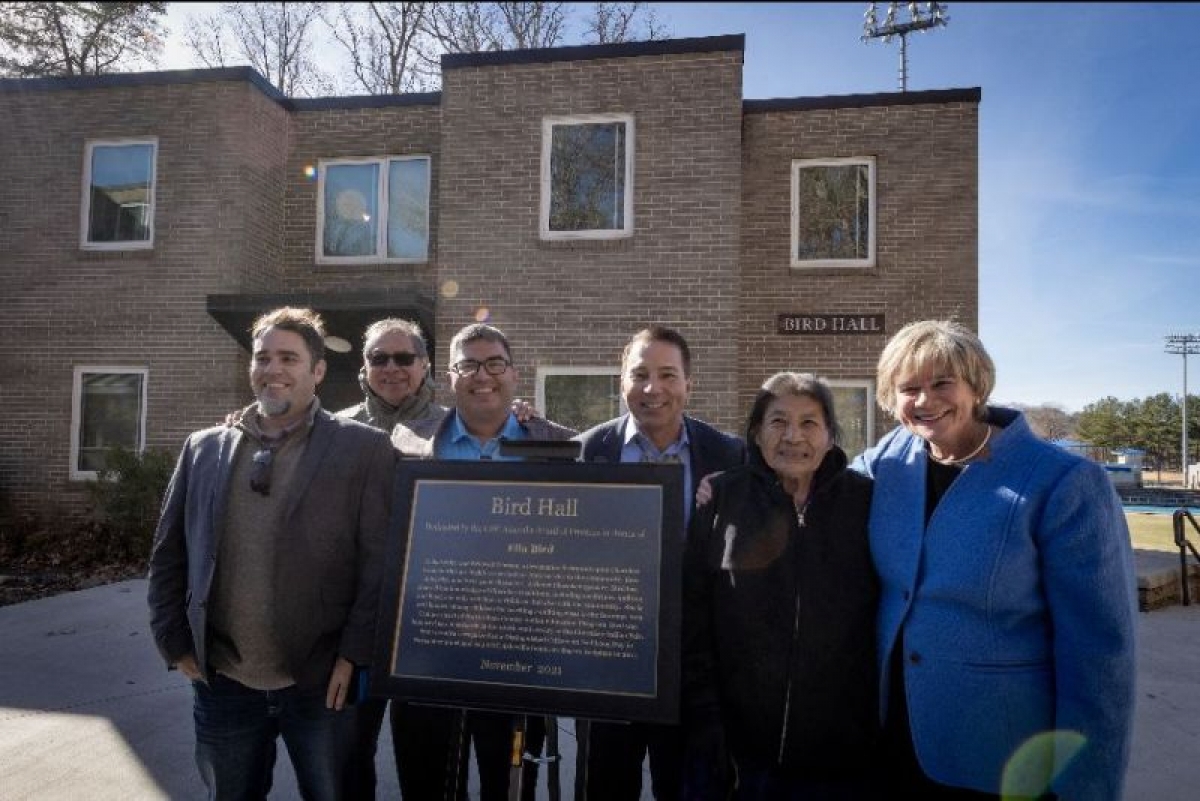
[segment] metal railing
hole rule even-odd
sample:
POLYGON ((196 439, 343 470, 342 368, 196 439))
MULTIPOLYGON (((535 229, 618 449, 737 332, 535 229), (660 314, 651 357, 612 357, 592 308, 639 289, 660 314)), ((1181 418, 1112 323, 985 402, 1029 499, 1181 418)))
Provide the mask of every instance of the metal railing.
POLYGON ((1180 508, 1173 513, 1173 528, 1175 545, 1179 548, 1182 591, 1182 605, 1186 606, 1190 604, 1190 584, 1188 572, 1187 554, 1188 550, 1200 565, 1200 553, 1194 545, 1188 540, 1184 525, 1185 520, 1189 522, 1196 534, 1200 536, 1200 525, 1187 508, 1180 508))

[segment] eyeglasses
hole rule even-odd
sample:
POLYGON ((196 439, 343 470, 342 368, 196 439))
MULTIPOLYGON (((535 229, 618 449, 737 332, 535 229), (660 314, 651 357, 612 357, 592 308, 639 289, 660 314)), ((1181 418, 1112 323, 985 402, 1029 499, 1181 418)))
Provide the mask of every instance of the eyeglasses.
POLYGON ((389 353, 377 351, 370 354, 367 359, 370 366, 375 367, 385 367, 389 361, 394 362, 397 367, 407 367, 413 365, 419 357, 415 353, 407 352, 389 353))
POLYGON ((488 375, 497 376, 501 375, 507 371, 511 365, 511 361, 502 357, 489 358, 482 362, 471 359, 464 359, 451 365, 450 369, 460 376, 467 377, 476 374, 482 366, 488 375))
POLYGON ((273 460, 273 450, 265 448, 254 452, 250 475, 250 485, 252 490, 266 496, 270 494, 271 471, 273 460))

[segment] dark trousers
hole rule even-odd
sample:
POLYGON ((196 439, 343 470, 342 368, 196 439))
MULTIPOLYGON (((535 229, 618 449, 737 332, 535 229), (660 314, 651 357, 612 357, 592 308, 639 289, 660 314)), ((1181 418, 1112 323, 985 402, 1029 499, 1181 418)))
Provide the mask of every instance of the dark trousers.
POLYGON ((277 691, 258 691, 213 671, 209 683, 193 682, 196 762, 210 799, 217 801, 261 801, 267 797, 272 784, 278 737, 282 737, 294 767, 300 792, 304 800, 333 801, 340 798, 344 772, 353 736, 355 713, 352 708, 338 712, 325 707, 326 688, 302 689, 293 686, 277 691))
POLYGON ((779 771, 770 769, 746 768, 739 766, 735 801, 880 801, 884 799, 912 797, 917 799, 922 796, 901 796, 889 793, 885 795, 867 778, 831 780, 804 779, 785 775, 779 771))
MULTIPOLYGON (((393 744, 393 750, 402 798, 420 801, 465 801, 468 775, 467 751, 464 745, 464 713, 458 709, 427 706, 392 700, 389 715, 393 744)), ((375 801, 376 776, 375 765, 378 739, 388 702, 386 698, 369 698, 358 704, 358 728, 344 787, 346 801, 375 801)))
POLYGON ((641 796, 643 759, 649 754, 652 792, 656 801, 677 801, 681 796, 684 745, 682 727, 653 724, 576 720, 577 754, 575 789, 576 801, 637 801, 641 796))
MULTIPOLYGON (((476 764, 480 782, 480 801, 507 801, 509 789, 514 721, 514 715, 509 713, 474 711, 467 712, 467 727, 476 755, 476 764)), ((537 758, 541 755, 545 738, 545 718, 538 716, 526 716, 525 751, 537 758)), ((536 762, 523 761, 521 778, 522 785, 521 796, 522 801, 535 801, 538 766, 536 762)))

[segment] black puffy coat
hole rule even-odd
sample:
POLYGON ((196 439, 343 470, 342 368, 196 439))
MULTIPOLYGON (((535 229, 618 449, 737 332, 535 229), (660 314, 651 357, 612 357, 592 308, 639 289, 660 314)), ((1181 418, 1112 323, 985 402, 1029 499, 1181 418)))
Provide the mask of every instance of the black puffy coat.
POLYGON ((739 765, 778 769, 789 775, 818 779, 856 775, 870 762, 878 731, 875 631, 878 583, 870 556, 867 527, 872 490, 871 480, 846 469, 846 456, 836 445, 820 464, 801 528, 791 497, 761 460, 726 472, 713 481, 713 498, 693 516, 684 557, 683 661, 683 712, 685 725, 694 730, 721 726, 728 750, 739 765))

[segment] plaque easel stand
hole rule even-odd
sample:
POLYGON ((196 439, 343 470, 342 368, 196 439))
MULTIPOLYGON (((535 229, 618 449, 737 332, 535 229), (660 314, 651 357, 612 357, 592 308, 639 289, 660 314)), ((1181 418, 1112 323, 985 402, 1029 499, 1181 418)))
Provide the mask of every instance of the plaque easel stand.
MULTIPOLYGON (((548 796, 551 801, 559 801, 561 792, 559 762, 557 717, 545 716, 545 739, 541 758, 528 753, 525 747, 528 716, 514 716, 510 760, 510 773, 508 801, 521 801, 524 777, 524 764, 530 762, 546 766, 548 796)), ((501 438, 498 449, 502 456, 519 457, 526 461, 557 462, 577 461, 582 443, 571 440, 563 441, 524 440, 511 441, 501 438)))

